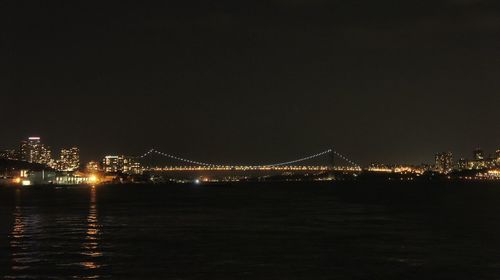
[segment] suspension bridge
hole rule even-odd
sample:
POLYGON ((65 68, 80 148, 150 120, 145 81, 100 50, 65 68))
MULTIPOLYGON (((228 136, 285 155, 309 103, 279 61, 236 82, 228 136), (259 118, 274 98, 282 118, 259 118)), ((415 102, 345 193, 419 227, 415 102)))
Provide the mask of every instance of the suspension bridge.
POLYGON ((295 159, 282 162, 271 163, 256 165, 234 164, 226 164, 198 161, 163 152, 153 148, 148 151, 139 157, 140 161, 145 161, 149 158, 154 157, 159 157, 166 160, 177 162, 177 165, 150 166, 145 169, 149 171, 166 172, 197 171, 286 171, 290 172, 295 171, 299 172, 310 171, 331 171, 358 172, 362 170, 360 165, 333 149, 326 150, 313 154, 295 159), (306 164, 309 162, 316 161, 322 158, 326 158, 330 161, 328 165, 306 164), (340 159, 344 165, 336 165, 337 159, 340 159))

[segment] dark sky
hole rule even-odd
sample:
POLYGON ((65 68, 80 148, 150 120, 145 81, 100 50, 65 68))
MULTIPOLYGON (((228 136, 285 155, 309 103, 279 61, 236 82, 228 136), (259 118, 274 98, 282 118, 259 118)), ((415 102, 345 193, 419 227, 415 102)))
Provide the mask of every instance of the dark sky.
POLYGON ((14 147, 23 138, 36 134, 55 148, 76 145, 80 146, 85 159, 98 158, 107 153, 137 154, 152 147, 186 157, 213 162, 258 163, 291 159, 333 147, 361 163, 380 162, 418 163, 432 161, 434 152, 451 150, 457 155, 469 156, 474 148, 482 147, 489 153, 500 146, 500 2, 484 0, 357 0, 270 0, 260 4, 255 1, 165 1, 160 5, 138 1, 36 1, 2 0, 0 4, 0 107, 1 113, 0 148, 14 147))

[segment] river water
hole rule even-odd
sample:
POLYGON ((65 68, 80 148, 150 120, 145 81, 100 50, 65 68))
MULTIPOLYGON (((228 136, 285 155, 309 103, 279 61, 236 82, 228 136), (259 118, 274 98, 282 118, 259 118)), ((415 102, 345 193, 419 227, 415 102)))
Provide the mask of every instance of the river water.
POLYGON ((471 183, 467 184, 445 183, 304 183, 250 183, 220 186, 170 185, 129 185, 64 188, 0 188, 0 279, 289 279, 500 279, 500 183, 471 183))

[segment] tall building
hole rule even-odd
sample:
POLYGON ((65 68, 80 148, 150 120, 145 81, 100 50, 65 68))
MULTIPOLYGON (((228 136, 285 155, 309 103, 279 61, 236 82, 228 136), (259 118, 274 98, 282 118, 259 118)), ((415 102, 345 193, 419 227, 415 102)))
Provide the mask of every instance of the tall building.
POLYGON ((24 161, 30 162, 34 162, 36 157, 38 156, 38 151, 40 150, 41 142, 39 137, 28 137, 30 138, 26 141, 22 141, 21 143, 20 150, 20 159, 24 161))
POLYGON ((58 168, 56 169, 63 171, 74 171, 78 169, 80 165, 80 152, 78 148, 76 147, 72 147, 74 148, 67 149, 63 149, 61 150, 60 159, 57 163, 58 168))
POLYGON ((112 173, 121 172, 129 174, 138 174, 142 173, 142 168, 139 162, 133 157, 126 156, 120 155, 122 156, 106 156, 103 160, 102 167, 104 172, 112 173))
POLYGON ((114 173, 119 172, 123 170, 123 157, 119 156, 113 156, 109 155, 104 157, 102 164, 103 171, 109 173, 114 173))
POLYGON ((20 160, 26 161, 32 163, 49 164, 52 160, 50 147, 43 145, 41 141, 40 137, 29 137, 27 141, 22 141, 20 149, 20 160))
POLYGON ((137 161, 135 157, 124 157, 124 159, 123 172, 127 174, 142 174, 143 171, 142 168, 141 164, 137 161))
POLYGON ((435 165, 436 171, 440 172, 441 173, 449 173, 453 168, 453 156, 451 152, 442 152, 444 153, 439 153, 435 155, 435 165))

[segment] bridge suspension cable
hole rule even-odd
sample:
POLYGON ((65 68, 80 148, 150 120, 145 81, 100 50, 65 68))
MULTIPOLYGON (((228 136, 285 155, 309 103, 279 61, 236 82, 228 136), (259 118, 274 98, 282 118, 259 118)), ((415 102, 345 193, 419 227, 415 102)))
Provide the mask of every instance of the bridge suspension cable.
POLYGON ((354 162, 341 154, 334 150, 331 150, 333 153, 345 161, 352 165, 356 167, 361 167, 360 165, 354 162))
MULTIPOLYGON (((330 149, 308 156, 290 161, 275 163, 271 164, 255 165, 248 167, 256 168, 263 167, 265 168, 270 167, 274 167, 288 165, 305 161, 313 159, 328 154, 332 153, 345 161, 350 164, 356 167, 360 167, 360 166, 346 157, 332 149, 330 149)), ((153 148, 148 151, 138 158, 142 159, 152 154, 160 155, 161 156, 180 161, 188 163, 202 166, 215 167, 236 167, 239 165, 233 165, 217 164, 198 161, 184 158, 170 154, 159 151, 153 148)))
POLYGON ((264 165, 258 166, 254 166, 257 167, 268 167, 281 166, 285 165, 292 164, 308 160, 313 159, 320 156, 331 153, 333 151, 330 149, 319 153, 302 158, 286 162, 277 163, 264 165))

